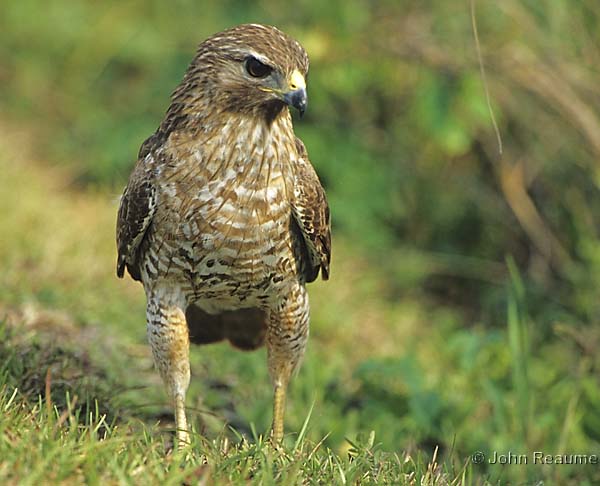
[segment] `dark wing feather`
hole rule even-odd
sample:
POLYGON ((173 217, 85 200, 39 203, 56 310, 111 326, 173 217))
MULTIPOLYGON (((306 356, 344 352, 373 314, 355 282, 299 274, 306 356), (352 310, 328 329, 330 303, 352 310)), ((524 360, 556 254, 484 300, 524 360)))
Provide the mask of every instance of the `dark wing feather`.
POLYGON ((117 270, 118 277, 123 277, 125 266, 134 280, 141 280, 138 258, 140 245, 152 220, 156 209, 157 197, 152 169, 152 157, 150 156, 144 159, 140 159, 131 175, 127 186, 122 196, 118 212, 116 238, 118 251, 117 270))
POLYGON ((302 236, 305 247, 305 254, 308 261, 303 263, 304 274, 307 282, 311 282, 316 279, 320 269, 323 280, 328 280, 331 255, 331 232, 329 208, 324 190, 313 167, 308 159, 307 153, 303 143, 296 137, 296 146, 299 157, 295 167, 294 199, 292 206, 292 212, 294 220, 298 227, 302 236))

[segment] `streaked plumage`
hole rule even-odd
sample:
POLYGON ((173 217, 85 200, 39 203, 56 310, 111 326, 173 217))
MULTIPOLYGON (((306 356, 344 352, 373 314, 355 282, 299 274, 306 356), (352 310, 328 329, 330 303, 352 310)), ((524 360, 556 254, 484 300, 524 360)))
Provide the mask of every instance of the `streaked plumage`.
POLYGON ((184 405, 189 379, 188 342, 205 343, 226 339, 242 349, 253 349, 267 342, 270 373, 275 387, 274 438, 279 441, 283 432, 283 411, 286 385, 304 352, 308 335, 309 306, 304 283, 329 276, 330 248, 330 220, 325 194, 301 141, 295 137, 287 104, 304 110, 306 103, 305 79, 309 61, 301 45, 274 27, 252 24, 239 26, 215 35, 203 42, 173 96, 165 118, 155 133, 144 142, 122 198, 117 221, 118 276, 122 277, 126 267, 132 277, 142 282, 148 299, 148 335, 156 365, 174 402, 180 444, 188 441, 184 405))

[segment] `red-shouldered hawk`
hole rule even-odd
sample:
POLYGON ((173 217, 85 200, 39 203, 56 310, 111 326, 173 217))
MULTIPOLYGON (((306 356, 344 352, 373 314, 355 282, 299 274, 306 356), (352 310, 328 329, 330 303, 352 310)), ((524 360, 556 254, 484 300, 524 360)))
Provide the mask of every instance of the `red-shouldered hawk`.
POLYGON ((117 220, 118 276, 122 278, 126 267, 133 278, 142 282, 147 298, 147 332, 154 360, 174 404, 178 445, 190 442, 184 404, 190 377, 189 342, 204 343, 226 339, 242 349, 253 349, 267 342, 268 366, 274 388, 273 439, 276 443, 282 439, 286 389, 291 375, 303 356, 308 337, 309 306, 305 283, 315 281, 320 271, 323 279, 329 278, 330 252, 330 217, 326 196, 301 141, 295 137, 288 105, 304 112, 307 101, 305 81, 309 66, 307 54, 299 43, 274 27, 249 23, 218 33, 204 41, 172 96, 171 105, 156 132, 142 144, 137 161, 121 200, 117 220))

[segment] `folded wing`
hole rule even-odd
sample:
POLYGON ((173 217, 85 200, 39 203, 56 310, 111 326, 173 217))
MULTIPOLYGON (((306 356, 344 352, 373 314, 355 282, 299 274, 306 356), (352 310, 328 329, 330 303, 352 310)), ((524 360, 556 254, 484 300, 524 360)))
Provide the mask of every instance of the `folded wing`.
POLYGON ((296 146, 299 156, 295 168, 294 198, 292 205, 293 219, 298 228, 304 247, 303 258, 307 260, 302 262, 304 276, 307 282, 311 282, 316 279, 320 270, 323 280, 328 280, 331 255, 331 232, 329 208, 324 190, 315 171, 310 162, 304 144, 296 137, 296 146))

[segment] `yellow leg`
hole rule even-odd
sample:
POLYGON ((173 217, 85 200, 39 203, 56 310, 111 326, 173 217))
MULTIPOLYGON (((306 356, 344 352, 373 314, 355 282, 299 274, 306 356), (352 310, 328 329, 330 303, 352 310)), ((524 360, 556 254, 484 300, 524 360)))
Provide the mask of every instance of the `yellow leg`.
POLYGON ((286 395, 286 385, 280 383, 275 385, 274 390, 273 422, 272 429, 272 439, 274 444, 279 444, 283 438, 286 395))
POLYGON ((274 389, 272 440, 275 445, 282 442, 284 431, 284 421, 287 387, 291 377, 298 366, 304 353, 308 336, 308 298, 305 288, 299 284, 291 292, 289 296, 281 302, 278 308, 270 311, 267 336, 268 366, 274 389))
POLYGON ((175 398, 175 414, 176 430, 177 446, 180 451, 190 444, 190 439, 189 435, 186 415, 185 410, 185 397, 178 394, 175 398))
POLYGON ((190 440, 185 409, 185 396, 189 385, 190 377, 189 354, 189 341, 187 324, 181 307, 149 299, 148 308, 148 336, 155 363, 166 386, 167 392, 173 404, 176 429, 176 437, 177 447, 181 450, 190 444, 190 440))

